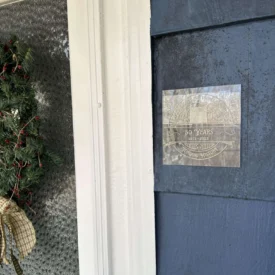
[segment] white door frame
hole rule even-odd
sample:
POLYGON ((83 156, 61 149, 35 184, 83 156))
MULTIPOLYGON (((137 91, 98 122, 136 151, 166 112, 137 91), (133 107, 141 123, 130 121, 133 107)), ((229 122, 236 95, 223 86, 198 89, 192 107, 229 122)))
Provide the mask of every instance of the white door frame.
POLYGON ((154 275, 156 271, 155 256, 154 196, 152 125, 151 76, 150 23, 150 0, 68 0, 68 13, 71 69, 75 151, 79 251, 80 275, 154 275))

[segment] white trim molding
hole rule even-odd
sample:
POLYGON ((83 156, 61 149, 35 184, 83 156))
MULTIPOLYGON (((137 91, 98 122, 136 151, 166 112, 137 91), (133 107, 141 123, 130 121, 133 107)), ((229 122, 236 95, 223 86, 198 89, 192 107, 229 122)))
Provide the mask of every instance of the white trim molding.
POLYGON ((101 22, 100 13, 100 0, 68 0, 68 21, 69 27, 70 49, 71 80, 73 112, 76 178, 76 189, 78 221, 79 262, 81 275, 109 275, 109 251, 108 238, 106 184, 106 169, 104 119, 102 64, 101 22))
POLYGON ((69 25, 74 125, 76 172, 80 264, 80 275, 156 275, 155 253, 155 236, 154 217, 152 119, 151 86, 150 14, 150 0, 68 0, 69 25))
POLYGON ((104 76, 106 106, 108 157, 108 189, 110 201, 110 229, 111 249, 110 258, 112 265, 112 274, 119 275, 154 275, 156 267, 155 258, 154 198, 153 189, 153 159, 152 128, 151 79, 150 21, 150 0, 103 0, 103 22, 104 62, 105 72, 104 76))

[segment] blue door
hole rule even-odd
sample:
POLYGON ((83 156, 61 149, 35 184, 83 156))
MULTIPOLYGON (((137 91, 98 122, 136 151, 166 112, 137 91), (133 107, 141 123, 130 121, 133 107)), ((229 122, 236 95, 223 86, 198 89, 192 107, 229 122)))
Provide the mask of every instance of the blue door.
POLYGON ((153 89, 154 155, 156 215, 157 257, 157 275, 275 275, 275 269, 275 4, 274 0, 176 0, 152 0, 152 22, 151 26, 153 65, 153 89), (229 85, 241 84, 241 168, 173 165, 163 165, 162 94, 164 90, 229 85))

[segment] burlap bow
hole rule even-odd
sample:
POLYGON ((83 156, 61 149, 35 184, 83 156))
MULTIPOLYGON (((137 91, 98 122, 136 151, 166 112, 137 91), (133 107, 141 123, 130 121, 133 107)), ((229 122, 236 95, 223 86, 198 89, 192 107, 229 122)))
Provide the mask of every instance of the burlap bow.
POLYGON ((32 250, 36 242, 35 230, 32 224, 28 218, 23 210, 14 202, 6 198, 0 196, 0 263, 10 264, 10 260, 8 260, 7 253, 8 247, 7 242, 7 238, 6 234, 8 231, 10 243, 9 241, 10 259, 14 266, 16 271, 19 275, 23 274, 22 270, 16 258, 13 253, 12 243, 13 245, 13 238, 19 253, 20 258, 22 259, 28 255, 32 250))

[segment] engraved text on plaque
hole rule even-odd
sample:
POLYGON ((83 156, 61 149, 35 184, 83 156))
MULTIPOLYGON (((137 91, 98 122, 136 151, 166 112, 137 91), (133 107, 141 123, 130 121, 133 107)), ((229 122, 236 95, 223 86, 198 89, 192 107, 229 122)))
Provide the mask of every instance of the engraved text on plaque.
POLYGON ((217 86, 163 91, 163 164, 170 165, 212 166, 225 167, 240 167, 240 137, 241 115, 241 85, 228 85, 226 86, 217 86))

